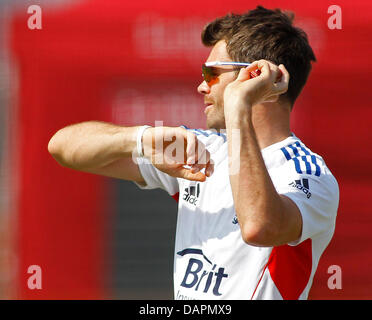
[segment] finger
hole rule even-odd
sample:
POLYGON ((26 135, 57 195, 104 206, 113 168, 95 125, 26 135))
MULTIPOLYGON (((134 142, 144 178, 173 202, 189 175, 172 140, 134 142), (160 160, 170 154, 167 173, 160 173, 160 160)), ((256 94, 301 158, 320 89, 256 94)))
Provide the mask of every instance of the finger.
POLYGON ((210 159, 210 160, 207 164, 205 171, 205 175, 208 177, 209 177, 213 174, 214 170, 214 163, 212 159, 210 159))
POLYGON ((275 94, 277 95, 273 95, 269 97, 264 101, 266 102, 274 102, 278 101, 280 94, 275 94))
POLYGON ((190 169, 192 173, 196 173, 200 171, 202 169, 199 165, 195 164, 193 165, 192 165, 190 169))
POLYGON ((196 162, 192 167, 192 169, 191 169, 193 173, 200 171, 204 168, 206 168, 207 164, 210 160, 210 154, 203 143, 198 143, 198 157, 196 162))
POLYGON ((258 68, 258 61, 255 61, 246 67, 241 69, 237 78, 237 80, 241 81, 245 81, 255 77, 259 76, 261 72, 258 68))
POLYGON ((261 62, 264 66, 266 63, 270 71, 269 76, 271 82, 273 83, 280 82, 281 79, 283 74, 282 70, 275 64, 269 61, 265 60, 260 60, 259 63, 259 67, 261 62))
POLYGON ((245 81, 250 79, 252 78, 251 73, 251 72, 255 72, 253 71, 257 70, 257 63, 252 63, 252 64, 245 68, 241 68, 238 75, 237 80, 241 81, 245 81))
POLYGON ((186 146, 185 163, 189 164, 190 165, 195 164, 197 155, 197 146, 198 142, 197 138, 195 134, 189 131, 187 131, 186 136, 187 142, 186 146))
POLYGON ((288 72, 283 64, 281 64, 278 69, 279 69, 282 75, 280 81, 276 83, 274 83, 274 88, 276 92, 281 94, 287 91, 288 87, 289 81, 290 76, 288 72))
POLYGON ((290 75, 288 71, 283 64, 280 64, 279 67, 280 70, 282 75, 282 79, 280 79, 288 84, 290 79, 290 75))
POLYGON ((269 78, 269 80, 272 76, 272 74, 269 63, 265 60, 260 60, 257 62, 257 66, 260 71, 261 72, 260 77, 267 78, 269 78))
POLYGON ((210 159, 210 154, 206 147, 203 143, 199 143, 198 146, 198 152, 197 163, 203 166, 205 166, 210 159))
POLYGON ((257 69, 258 69, 258 61, 255 61, 253 62, 248 66, 244 68, 243 69, 249 72, 254 71, 257 69))
POLYGON ((272 82, 273 83, 279 82, 281 80, 282 74, 282 73, 279 67, 275 64, 271 62, 268 62, 271 73, 270 75, 270 79, 272 82))
POLYGON ((175 169, 173 174, 174 174, 175 177, 177 177, 193 181, 197 181, 204 182, 206 179, 206 175, 201 172, 193 173, 192 172, 190 169, 182 167, 178 167, 180 168, 175 169))

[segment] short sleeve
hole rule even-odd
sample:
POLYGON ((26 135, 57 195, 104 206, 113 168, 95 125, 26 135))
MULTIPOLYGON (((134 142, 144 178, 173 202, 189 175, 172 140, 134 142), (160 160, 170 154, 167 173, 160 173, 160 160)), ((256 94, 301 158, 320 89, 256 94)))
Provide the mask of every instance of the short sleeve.
POLYGON ((154 189, 159 188, 164 190, 168 192, 172 196, 178 192, 179 192, 179 187, 177 178, 172 177, 154 167, 150 160, 143 158, 137 158, 137 163, 142 176, 145 181, 146 185, 142 185, 136 182, 134 182, 139 188, 144 189, 154 189))
POLYGON ((278 193, 291 199, 297 206, 301 212, 302 220, 302 232, 299 239, 288 244, 296 246, 307 239, 328 234, 333 235, 339 200, 339 188, 336 180, 327 168, 323 172, 321 176, 293 173, 281 178, 276 187, 278 193))

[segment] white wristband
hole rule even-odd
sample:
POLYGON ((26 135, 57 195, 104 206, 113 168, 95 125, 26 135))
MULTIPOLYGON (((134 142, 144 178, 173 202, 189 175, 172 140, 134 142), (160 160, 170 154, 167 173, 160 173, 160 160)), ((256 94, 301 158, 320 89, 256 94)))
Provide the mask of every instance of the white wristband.
POLYGON ((144 157, 143 151, 143 147, 142 138, 143 134, 146 129, 152 127, 148 125, 144 125, 140 127, 137 132, 137 153, 138 157, 144 157))

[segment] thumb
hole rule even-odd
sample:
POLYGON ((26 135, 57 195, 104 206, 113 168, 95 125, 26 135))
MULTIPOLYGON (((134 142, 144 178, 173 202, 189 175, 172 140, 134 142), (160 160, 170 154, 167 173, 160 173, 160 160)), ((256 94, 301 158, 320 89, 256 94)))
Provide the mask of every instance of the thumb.
POLYGON ((241 68, 238 75, 237 80, 240 81, 245 81, 250 79, 251 78, 249 69, 250 67, 250 66, 246 68, 241 68))
POLYGON ((258 68, 258 64, 259 63, 255 62, 244 68, 241 69, 237 78, 237 80, 244 81, 248 80, 255 77, 259 76, 261 72, 258 68))
POLYGON ((198 181, 203 182, 206 180, 206 176, 201 172, 193 173, 192 174, 191 169, 185 168, 181 166, 181 167, 176 168, 173 173, 176 177, 182 178, 193 181, 198 181))

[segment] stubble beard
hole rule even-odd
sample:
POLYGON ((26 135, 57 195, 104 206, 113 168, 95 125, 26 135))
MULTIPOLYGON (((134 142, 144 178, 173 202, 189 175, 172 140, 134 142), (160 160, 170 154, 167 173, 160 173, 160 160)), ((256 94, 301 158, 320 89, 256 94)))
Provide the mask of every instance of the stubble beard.
POLYGON ((226 129, 225 119, 223 111, 223 105, 217 104, 213 104, 213 109, 208 112, 206 121, 206 125, 208 129, 213 129, 217 131, 218 132, 223 129, 226 129))

